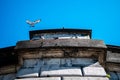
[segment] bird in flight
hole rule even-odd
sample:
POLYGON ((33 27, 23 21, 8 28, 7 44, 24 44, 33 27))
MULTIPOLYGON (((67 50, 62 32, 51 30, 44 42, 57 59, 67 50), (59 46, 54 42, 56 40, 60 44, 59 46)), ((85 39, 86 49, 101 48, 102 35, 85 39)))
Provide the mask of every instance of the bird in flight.
POLYGON ((41 20, 39 19, 34 21, 33 22, 29 20, 26 20, 26 23, 30 25, 30 27, 35 27, 35 24, 39 23, 41 20))

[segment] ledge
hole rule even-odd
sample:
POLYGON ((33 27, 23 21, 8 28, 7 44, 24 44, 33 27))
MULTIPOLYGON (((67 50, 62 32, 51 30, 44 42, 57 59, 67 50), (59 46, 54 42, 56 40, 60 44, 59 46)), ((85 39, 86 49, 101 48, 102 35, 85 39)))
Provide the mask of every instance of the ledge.
POLYGON ((38 40, 34 40, 22 41, 17 42, 15 49, 19 49, 32 48, 39 48, 54 47, 85 47, 100 48, 107 48, 103 41, 102 40, 98 40, 84 39, 42 39, 38 40))

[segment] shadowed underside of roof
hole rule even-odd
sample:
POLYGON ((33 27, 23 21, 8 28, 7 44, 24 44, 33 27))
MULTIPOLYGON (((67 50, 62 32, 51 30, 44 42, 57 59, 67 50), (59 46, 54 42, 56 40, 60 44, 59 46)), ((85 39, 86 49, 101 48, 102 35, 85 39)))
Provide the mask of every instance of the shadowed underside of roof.
POLYGON ((49 33, 56 33, 61 32, 74 33, 81 33, 88 34, 90 37, 90 39, 92 35, 90 34, 92 34, 92 30, 90 29, 50 29, 46 30, 40 30, 30 31, 29 34, 31 40, 35 34, 49 33))

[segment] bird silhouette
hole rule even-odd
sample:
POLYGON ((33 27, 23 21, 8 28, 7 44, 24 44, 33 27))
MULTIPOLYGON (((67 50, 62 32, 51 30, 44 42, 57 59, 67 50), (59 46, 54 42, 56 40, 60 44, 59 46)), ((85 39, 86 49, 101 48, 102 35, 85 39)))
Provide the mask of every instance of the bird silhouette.
POLYGON ((30 25, 30 27, 35 27, 35 24, 39 23, 41 20, 39 19, 34 21, 33 22, 29 20, 26 20, 26 23, 30 25))

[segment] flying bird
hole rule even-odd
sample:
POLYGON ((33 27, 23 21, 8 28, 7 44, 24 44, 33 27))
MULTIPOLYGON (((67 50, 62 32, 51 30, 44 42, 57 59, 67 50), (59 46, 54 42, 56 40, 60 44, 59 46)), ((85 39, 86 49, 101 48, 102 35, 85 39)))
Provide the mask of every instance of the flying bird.
POLYGON ((35 24, 39 23, 41 20, 39 19, 40 20, 36 20, 32 22, 33 21, 27 20, 26 19, 26 23, 30 25, 30 27, 35 27, 35 24))

